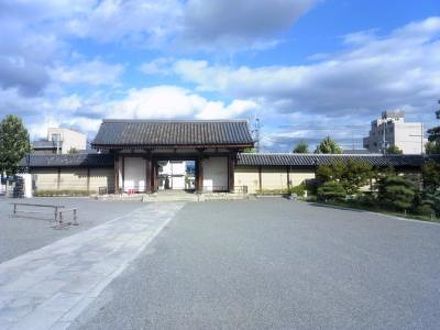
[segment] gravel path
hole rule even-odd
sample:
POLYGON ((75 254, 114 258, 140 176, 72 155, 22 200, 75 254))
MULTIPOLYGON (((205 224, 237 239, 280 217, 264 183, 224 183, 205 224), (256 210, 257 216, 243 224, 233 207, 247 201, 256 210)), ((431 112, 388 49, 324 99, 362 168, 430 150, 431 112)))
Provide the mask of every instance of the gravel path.
POLYGON ((399 220, 359 211, 347 211, 272 198, 258 201, 210 202, 188 204, 178 213, 177 218, 131 266, 108 286, 87 311, 76 320, 73 329, 322 329, 440 329, 440 225, 420 222, 399 220))
POLYGON ((0 198, 0 263, 32 250, 37 249, 51 243, 64 237, 69 236, 103 223, 107 221, 123 215, 142 206, 140 202, 116 201, 109 202, 105 201, 98 201, 87 198, 34 198, 30 200, 17 200, 1 197, 0 198), (80 226, 70 226, 62 230, 56 230, 51 228, 51 224, 46 220, 37 219, 19 218, 11 219, 12 206, 9 204, 15 201, 47 204, 64 205, 69 208, 74 207, 78 208, 80 226))

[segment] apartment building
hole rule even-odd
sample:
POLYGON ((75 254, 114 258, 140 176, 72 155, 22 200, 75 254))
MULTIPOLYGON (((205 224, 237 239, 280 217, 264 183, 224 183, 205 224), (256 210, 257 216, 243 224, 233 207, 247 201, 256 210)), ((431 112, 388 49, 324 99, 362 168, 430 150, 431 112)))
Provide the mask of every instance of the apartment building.
POLYGON ((37 141, 33 141, 33 150, 35 154, 66 154, 72 151, 79 151, 86 150, 87 144, 87 139, 86 135, 75 131, 70 129, 62 128, 48 128, 47 135, 47 140, 37 141))
POLYGON ((363 142, 364 148, 373 153, 383 153, 388 148, 392 146, 397 146, 405 154, 420 154, 424 153, 426 140, 424 136, 423 124, 418 122, 405 122, 405 115, 403 111, 384 111, 381 117, 371 122, 371 128, 369 132, 369 136, 364 138, 363 142))

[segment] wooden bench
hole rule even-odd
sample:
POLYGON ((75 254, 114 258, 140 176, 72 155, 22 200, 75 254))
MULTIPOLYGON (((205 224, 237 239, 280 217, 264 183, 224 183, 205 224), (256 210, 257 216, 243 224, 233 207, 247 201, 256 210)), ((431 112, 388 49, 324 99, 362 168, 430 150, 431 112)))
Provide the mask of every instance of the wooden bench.
POLYGON ((58 226, 64 226, 67 224, 79 225, 77 217, 77 208, 66 209, 65 206, 59 205, 38 204, 34 203, 23 203, 15 202, 12 203, 13 207, 13 212, 12 216, 17 218, 19 214, 40 214, 45 213, 43 214, 48 214, 47 212, 36 210, 28 210, 27 208, 48 208, 53 209, 53 219, 48 219, 55 221, 58 226), (73 218, 73 223, 64 223, 65 215, 68 212, 72 212, 73 218), (25 211, 21 208, 26 208, 25 211))

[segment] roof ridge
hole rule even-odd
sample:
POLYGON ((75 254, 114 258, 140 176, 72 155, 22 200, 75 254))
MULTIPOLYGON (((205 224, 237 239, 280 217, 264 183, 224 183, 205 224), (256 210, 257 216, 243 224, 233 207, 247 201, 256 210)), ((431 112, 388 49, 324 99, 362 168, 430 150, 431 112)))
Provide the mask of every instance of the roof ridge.
POLYGON ((186 120, 170 119, 103 119, 102 121, 103 123, 108 122, 120 122, 124 123, 125 122, 133 123, 140 122, 138 123, 153 122, 169 122, 180 123, 178 122, 187 123, 195 123, 202 122, 200 123, 215 122, 248 122, 248 120, 242 119, 218 119, 202 120, 190 119, 186 120))

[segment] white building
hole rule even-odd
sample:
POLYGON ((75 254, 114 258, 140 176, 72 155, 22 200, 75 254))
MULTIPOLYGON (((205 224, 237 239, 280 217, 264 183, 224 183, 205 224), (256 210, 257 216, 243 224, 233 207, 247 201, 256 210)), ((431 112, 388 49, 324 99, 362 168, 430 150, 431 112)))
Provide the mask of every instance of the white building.
POLYGON ((171 189, 175 189, 180 190, 187 189, 185 182, 186 174, 186 161, 163 161, 159 163, 159 190, 171 189))
POLYGON ((81 150, 85 150, 87 146, 87 139, 86 135, 69 129, 63 128, 48 128, 47 137, 48 141, 54 142, 58 149, 58 153, 66 154, 72 149, 77 151, 81 150))
POLYGON ((386 111, 382 113, 382 117, 371 122, 371 128, 368 137, 365 137, 363 141, 364 148, 365 148, 374 153, 382 153, 388 148, 392 146, 397 146, 405 154, 420 154, 424 153, 424 147, 426 140, 424 137, 423 124, 418 122, 405 123, 404 112, 402 111, 386 111))
POLYGON ((72 151, 77 151, 86 150, 87 146, 87 139, 86 135, 72 130, 64 128, 48 128, 47 133, 47 140, 39 141, 34 141, 32 145, 35 154, 66 154, 72 151))

